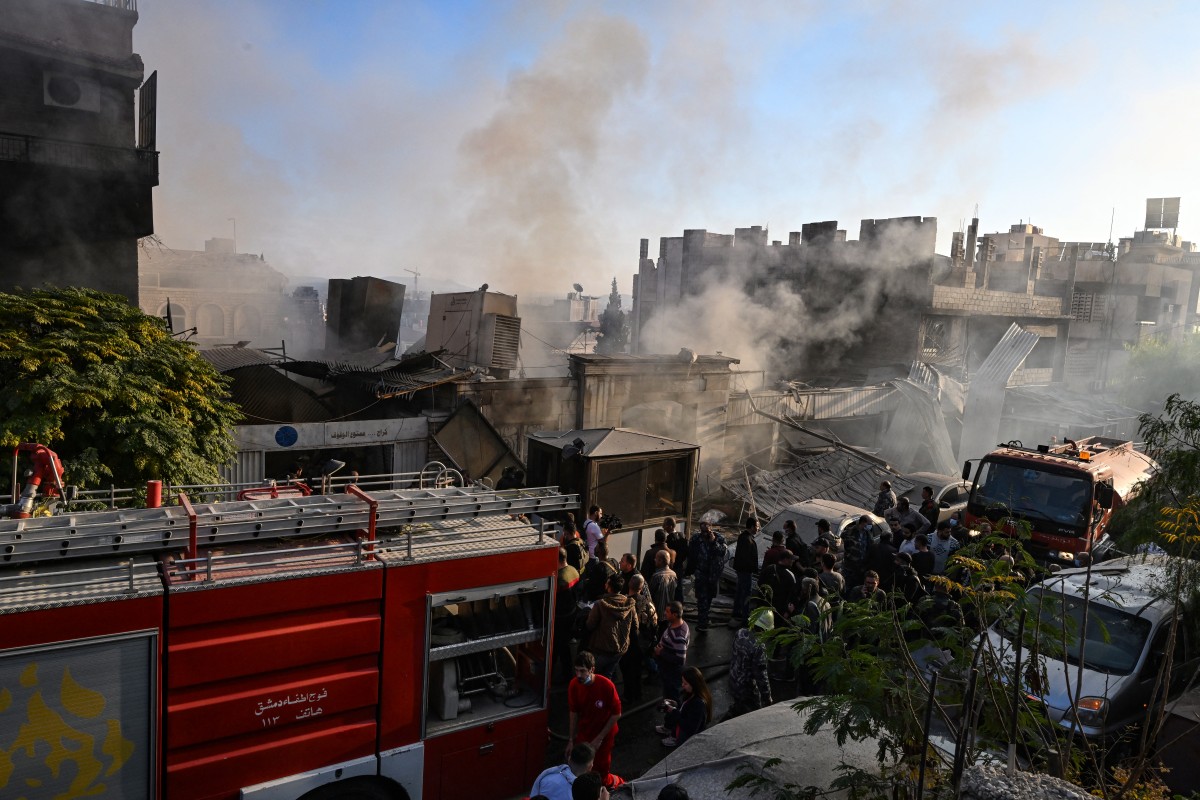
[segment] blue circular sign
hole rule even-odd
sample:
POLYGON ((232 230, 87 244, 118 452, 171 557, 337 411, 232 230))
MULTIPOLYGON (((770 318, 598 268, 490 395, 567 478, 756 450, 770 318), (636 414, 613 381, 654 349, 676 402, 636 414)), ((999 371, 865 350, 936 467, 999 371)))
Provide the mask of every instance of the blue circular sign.
POLYGON ((292 447, 298 440, 298 432, 293 426, 282 426, 275 432, 275 440, 277 444, 283 447, 292 447))

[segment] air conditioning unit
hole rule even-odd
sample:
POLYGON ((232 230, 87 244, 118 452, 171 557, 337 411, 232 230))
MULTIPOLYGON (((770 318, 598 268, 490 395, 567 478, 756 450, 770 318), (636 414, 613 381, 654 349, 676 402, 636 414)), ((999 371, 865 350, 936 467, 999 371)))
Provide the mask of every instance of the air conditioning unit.
POLYGON ((95 112, 101 112, 104 106, 103 87, 91 79, 59 72, 43 72, 43 103, 47 106, 95 112))
POLYGON ((425 346, 428 352, 443 350, 442 360, 456 368, 483 367, 497 377, 507 377, 507 372, 516 368, 519 349, 521 321, 517 314, 517 297, 481 290, 476 292, 432 294, 425 346))

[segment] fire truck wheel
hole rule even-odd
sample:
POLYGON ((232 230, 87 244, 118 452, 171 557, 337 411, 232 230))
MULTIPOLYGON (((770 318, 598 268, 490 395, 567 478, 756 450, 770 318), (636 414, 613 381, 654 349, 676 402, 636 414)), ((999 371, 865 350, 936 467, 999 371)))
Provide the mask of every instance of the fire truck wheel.
POLYGON ((300 797, 298 800, 409 800, 407 793, 399 787, 374 778, 358 777, 330 783, 314 789, 300 797))

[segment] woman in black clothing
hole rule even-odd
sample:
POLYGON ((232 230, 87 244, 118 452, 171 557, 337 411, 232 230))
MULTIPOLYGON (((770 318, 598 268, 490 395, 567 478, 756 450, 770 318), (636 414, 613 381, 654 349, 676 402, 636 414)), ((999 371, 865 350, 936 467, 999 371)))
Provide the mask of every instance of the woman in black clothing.
POLYGON ((681 703, 679 707, 670 709, 666 715, 663 726, 657 726, 656 731, 667 736, 662 740, 663 746, 672 747, 683 744, 687 739, 701 732, 712 719, 713 699, 702 674, 697 667, 688 667, 683 671, 681 703))

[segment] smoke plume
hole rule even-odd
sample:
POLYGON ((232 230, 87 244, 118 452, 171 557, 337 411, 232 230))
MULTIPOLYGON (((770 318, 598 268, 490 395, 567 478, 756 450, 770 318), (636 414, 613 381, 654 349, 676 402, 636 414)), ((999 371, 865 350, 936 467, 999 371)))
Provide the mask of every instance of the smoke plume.
POLYGON ((892 223, 872 242, 818 243, 796 247, 758 247, 744 243, 715 251, 730 258, 704 274, 697 293, 686 295, 678 304, 661 304, 641 334, 644 352, 670 352, 683 346, 705 353, 721 352, 741 359, 743 368, 764 370, 780 378, 836 369, 846 351, 874 340, 885 340, 914 327, 904 315, 917 313, 933 255, 930 233, 908 223, 892 223))

